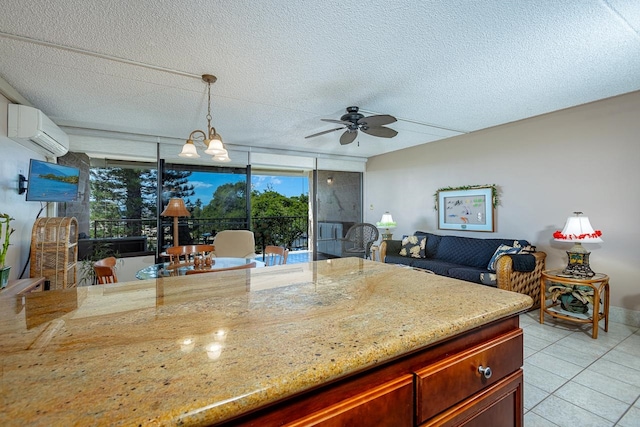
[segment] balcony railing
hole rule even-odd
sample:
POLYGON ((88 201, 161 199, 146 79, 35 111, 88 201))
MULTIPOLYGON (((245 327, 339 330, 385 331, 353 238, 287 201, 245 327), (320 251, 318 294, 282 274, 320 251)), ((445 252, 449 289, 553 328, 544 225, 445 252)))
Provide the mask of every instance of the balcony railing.
MULTIPOLYGON (((257 251, 267 245, 272 245, 286 246, 293 250, 308 249, 308 218, 301 216, 283 216, 279 217, 252 217, 250 230, 254 231, 257 251)), ((157 223, 155 219, 110 219, 108 220, 91 220, 91 238, 117 238, 139 236, 146 236, 148 251, 155 251, 158 246, 158 237, 157 223)), ((249 229, 246 219, 242 218, 210 218, 204 219, 180 218, 179 223, 179 244, 211 243, 215 235, 218 231, 230 229, 249 229)), ((169 218, 163 218, 160 238, 161 246, 165 247, 171 245, 173 221, 169 218)))

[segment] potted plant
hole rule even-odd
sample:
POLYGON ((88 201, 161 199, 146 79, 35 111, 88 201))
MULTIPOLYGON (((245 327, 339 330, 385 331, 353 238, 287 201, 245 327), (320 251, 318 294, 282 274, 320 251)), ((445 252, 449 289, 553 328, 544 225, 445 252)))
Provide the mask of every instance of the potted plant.
POLYGON ((0 214, 0 234, 2 237, 2 245, 0 249, 0 289, 5 287, 7 285, 10 271, 10 266, 5 266, 5 262, 6 256, 10 242, 10 237, 12 233, 16 230, 10 227, 10 221, 15 220, 8 214, 2 213, 4 214, 0 214))
POLYGON ((570 285, 555 283, 548 288, 549 295, 553 303, 560 299, 562 309, 572 313, 586 313, 588 310, 588 304, 593 304, 594 290, 590 286, 570 285))

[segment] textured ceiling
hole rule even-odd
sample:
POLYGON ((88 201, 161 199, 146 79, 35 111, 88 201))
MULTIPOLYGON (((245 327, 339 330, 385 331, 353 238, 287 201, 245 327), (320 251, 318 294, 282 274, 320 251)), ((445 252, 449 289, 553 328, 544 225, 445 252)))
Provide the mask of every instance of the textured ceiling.
POLYGON ((522 1, 406 1, 368 0, 358 2, 283 0, 258 1, 238 0, 221 1, 113 0, 106 2, 79 0, 2 0, 0 18, 0 77, 60 125, 163 137, 178 145, 192 130, 206 127, 206 86, 198 76, 209 72, 219 78, 212 88, 213 124, 228 145, 367 157, 525 118, 640 89, 640 0, 522 1), (338 119, 351 104, 369 112, 395 115, 400 121, 389 126, 400 132, 394 139, 375 138, 361 133, 356 143, 340 147, 340 131, 306 140, 304 136, 333 128, 320 118, 338 119))

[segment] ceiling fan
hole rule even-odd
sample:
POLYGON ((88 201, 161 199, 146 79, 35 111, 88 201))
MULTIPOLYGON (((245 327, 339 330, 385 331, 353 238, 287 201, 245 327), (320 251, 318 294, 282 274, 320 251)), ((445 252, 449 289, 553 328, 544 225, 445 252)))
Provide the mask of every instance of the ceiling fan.
POLYGON ((358 112, 360 107, 355 106, 351 106, 346 108, 347 113, 340 117, 340 120, 328 119, 320 119, 323 121, 340 124, 343 126, 337 128, 324 131, 306 136, 305 139, 318 136, 339 130, 346 129, 340 138, 340 145, 346 145, 352 143, 356 138, 359 130, 365 133, 376 137, 391 138, 397 135, 397 131, 383 126, 397 121, 396 118, 390 115, 375 115, 367 117, 358 112))

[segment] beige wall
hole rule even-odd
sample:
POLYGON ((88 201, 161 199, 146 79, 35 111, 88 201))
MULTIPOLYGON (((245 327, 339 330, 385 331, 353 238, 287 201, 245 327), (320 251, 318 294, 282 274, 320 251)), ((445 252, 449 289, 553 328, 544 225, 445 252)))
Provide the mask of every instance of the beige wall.
POLYGON ((444 234, 478 237, 525 238, 548 254, 547 267, 552 268, 566 265, 566 251, 570 245, 553 241, 552 232, 563 227, 567 217, 574 211, 583 211, 593 226, 603 231, 603 243, 584 245, 591 252, 590 261, 594 271, 608 273, 611 279, 612 306, 640 311, 640 227, 636 224, 640 209, 640 91, 617 97, 501 126, 376 157, 369 160, 365 177, 365 218, 367 222, 378 222, 383 212, 389 209, 398 225, 395 237, 421 230, 444 234), (438 188, 493 183, 499 186, 501 202, 496 211, 497 228, 495 233, 487 233, 438 230, 433 195, 438 188))

